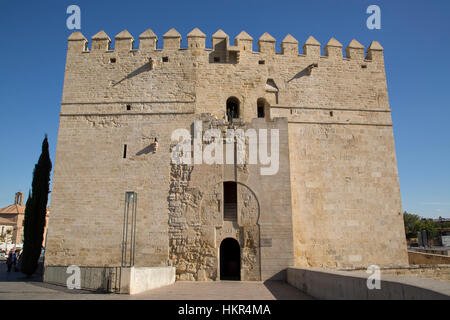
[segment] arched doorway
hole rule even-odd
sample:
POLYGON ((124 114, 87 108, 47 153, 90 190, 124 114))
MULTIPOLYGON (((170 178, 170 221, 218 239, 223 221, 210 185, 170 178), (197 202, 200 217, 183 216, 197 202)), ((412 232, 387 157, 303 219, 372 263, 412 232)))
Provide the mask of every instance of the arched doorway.
POLYGON ((239 100, 235 97, 231 97, 227 99, 226 106, 226 113, 228 122, 232 122, 234 118, 239 118, 240 114, 240 104, 239 100))
POLYGON ((231 238, 227 238, 222 241, 220 248, 220 280, 231 280, 240 281, 240 271, 241 267, 240 262, 240 246, 237 240, 231 238))

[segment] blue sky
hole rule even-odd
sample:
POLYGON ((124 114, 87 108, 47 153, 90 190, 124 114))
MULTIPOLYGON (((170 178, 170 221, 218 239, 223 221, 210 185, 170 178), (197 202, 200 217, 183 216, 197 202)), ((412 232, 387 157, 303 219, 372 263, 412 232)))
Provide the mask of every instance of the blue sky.
POLYGON ((378 40, 385 47, 385 57, 403 204, 403 209, 427 217, 450 217, 450 132, 448 122, 450 118, 450 92, 448 76, 450 72, 450 0, 413 1, 399 0, 380 1, 374 0, 270 1, 266 0, 188 1, 89 0, 83 1, 67 0, 13 1, 0 0, 0 40, 2 44, 0 52, 0 151, 0 207, 12 204, 16 190, 27 193, 31 185, 32 170, 39 156, 43 136, 48 133, 52 160, 55 152, 64 73, 67 38, 71 32, 66 26, 66 8, 74 3, 81 8, 81 31, 88 39, 102 29, 112 38, 125 28, 137 39, 140 33, 150 27, 161 40, 164 33, 174 26, 184 37, 182 46, 186 45, 185 35, 195 27, 199 27, 208 36, 206 44, 210 44, 210 36, 220 28, 234 38, 241 30, 245 30, 256 39, 266 31, 278 40, 277 47, 286 34, 291 33, 302 44, 311 34, 324 45, 333 36, 346 46, 354 37, 367 47, 372 40, 378 40), (366 9, 371 3, 381 7, 381 30, 369 30, 366 26, 366 9))

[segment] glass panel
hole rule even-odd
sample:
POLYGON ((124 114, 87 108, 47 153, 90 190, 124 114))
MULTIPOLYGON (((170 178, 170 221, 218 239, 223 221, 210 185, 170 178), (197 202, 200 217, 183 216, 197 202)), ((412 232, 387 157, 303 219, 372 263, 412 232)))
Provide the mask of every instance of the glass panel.
POLYGON ((135 192, 126 192, 125 199, 124 221, 123 226, 122 252, 122 266, 127 266, 129 267, 134 265, 135 241, 136 219, 136 208, 137 196, 135 192))

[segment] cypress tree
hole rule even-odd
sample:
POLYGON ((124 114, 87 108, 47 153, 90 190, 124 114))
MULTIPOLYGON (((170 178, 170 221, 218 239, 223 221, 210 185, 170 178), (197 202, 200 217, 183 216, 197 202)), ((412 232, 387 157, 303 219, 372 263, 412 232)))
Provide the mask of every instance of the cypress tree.
POLYGON ((48 140, 46 135, 42 144, 42 152, 33 172, 32 189, 27 200, 24 218, 24 238, 23 253, 21 265, 21 272, 25 274, 29 277, 35 272, 38 266, 38 261, 41 253, 44 234, 45 222, 49 190, 50 176, 52 165, 50 158, 48 140))

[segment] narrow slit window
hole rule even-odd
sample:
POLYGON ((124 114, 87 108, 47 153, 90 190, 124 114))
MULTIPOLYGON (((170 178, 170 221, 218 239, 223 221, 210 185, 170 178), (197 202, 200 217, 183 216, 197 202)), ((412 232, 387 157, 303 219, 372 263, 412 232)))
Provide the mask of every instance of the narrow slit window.
POLYGON ((123 151, 123 158, 126 159, 127 155, 127 144, 124 144, 123 151))
POLYGON ((224 200, 224 220, 229 221, 236 221, 237 219, 237 183, 235 182, 224 182, 223 184, 224 200))
POLYGON ((270 117, 269 112, 270 114, 270 107, 266 100, 263 98, 259 98, 257 101, 257 117, 260 118, 266 118, 267 116, 268 120, 270 117))
POLYGON ((264 110, 264 106, 258 106, 257 109, 257 114, 258 118, 264 118, 265 116, 264 110))

